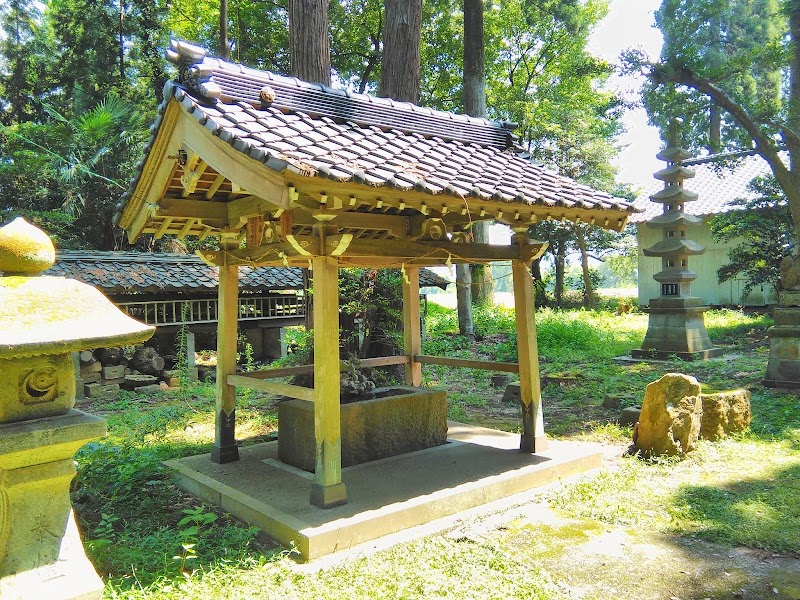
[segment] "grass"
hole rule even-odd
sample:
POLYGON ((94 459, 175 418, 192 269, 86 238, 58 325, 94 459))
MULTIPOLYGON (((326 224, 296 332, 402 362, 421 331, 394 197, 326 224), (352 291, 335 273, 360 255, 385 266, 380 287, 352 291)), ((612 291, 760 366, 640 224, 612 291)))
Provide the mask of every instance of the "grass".
MULTIPOLYGON (((710 311, 706 320, 713 340, 738 357, 727 361, 620 366, 609 360, 641 344, 648 320, 641 313, 619 317, 607 311, 541 311, 536 314, 542 373, 578 373, 577 382, 548 384, 542 391, 546 429, 551 437, 598 441, 618 447, 620 456, 578 482, 543 493, 540 497, 565 523, 504 525, 485 538, 434 536, 311 573, 297 571, 287 550, 274 546, 255 529, 243 525, 178 491, 160 463, 164 460, 208 451, 213 438, 213 388, 193 384, 180 399, 165 393, 145 403, 132 393, 97 402, 89 409, 108 416, 110 436, 83 448, 77 456, 79 471, 72 496, 90 558, 106 581, 106 598, 571 598, 567 578, 576 577, 572 550, 611 529, 624 528, 647 535, 703 540, 727 548, 742 547, 800 554, 800 412, 797 395, 761 387, 767 356, 763 339, 771 320, 734 311, 710 311), (623 407, 640 401, 646 384, 671 371, 693 374, 709 389, 749 388, 753 394, 751 431, 716 443, 703 442, 683 460, 647 460, 621 455, 632 431, 615 423, 618 410, 601 406, 606 396, 615 396, 623 407)), ((455 312, 430 304, 423 353, 506 361, 516 360, 513 312, 502 309, 476 311, 477 342, 458 336, 455 312)), ((423 382, 449 390, 450 418, 515 431, 519 427, 518 407, 501 400, 502 389, 492 388, 488 372, 426 365, 423 382)), ((274 437, 277 424, 272 399, 258 394, 239 398, 236 435, 247 444, 274 437)))

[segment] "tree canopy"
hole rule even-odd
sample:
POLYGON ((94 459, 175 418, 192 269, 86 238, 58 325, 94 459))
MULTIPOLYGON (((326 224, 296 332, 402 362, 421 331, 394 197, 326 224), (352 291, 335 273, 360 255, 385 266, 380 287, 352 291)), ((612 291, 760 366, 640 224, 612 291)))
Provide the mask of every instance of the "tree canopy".
MULTIPOLYGON (((90 225, 90 211, 98 220, 110 218, 107 209, 126 186, 171 68, 161 56, 169 37, 179 37, 204 46, 213 54, 221 54, 220 0, 130 0, 124 3, 108 0, 10 0, 0 10, 0 22, 4 32, 0 44, 0 150, 6 159, 0 163, 0 208, 6 213, 31 210, 64 216, 67 221, 81 219, 87 233, 64 243, 109 248, 117 246, 108 222, 90 225)), ((589 33, 606 12, 606 0, 537 1, 501 0, 484 6, 485 91, 489 118, 517 122, 519 139, 534 158, 570 176, 605 190, 613 187, 614 172, 610 165, 619 128, 620 103, 600 87, 612 68, 585 51, 589 33)), ((381 79, 386 21, 383 2, 376 0, 346 0, 328 4, 328 38, 334 84, 376 94, 381 79)), ((460 112, 464 109, 463 76, 464 16, 461 0, 427 0, 422 4, 419 104, 460 112)), ((290 73, 289 0, 227 0, 227 46, 231 60, 281 73, 290 73)))

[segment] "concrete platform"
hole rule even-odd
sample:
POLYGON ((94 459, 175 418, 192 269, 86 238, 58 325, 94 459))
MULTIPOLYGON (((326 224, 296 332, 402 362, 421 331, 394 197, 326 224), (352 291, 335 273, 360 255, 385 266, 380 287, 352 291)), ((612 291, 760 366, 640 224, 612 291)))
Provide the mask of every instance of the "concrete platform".
POLYGON ((519 452, 519 435, 457 423, 449 423, 448 443, 441 446, 342 469, 349 503, 332 509, 321 509, 308 504, 314 475, 279 462, 277 458, 277 441, 240 448, 240 461, 226 464, 213 463, 207 454, 170 461, 165 464, 174 470, 178 485, 186 491, 250 524, 255 525, 283 545, 295 547, 304 561, 313 559, 531 489, 601 465, 601 452, 598 444, 551 441, 547 451, 532 455, 519 452))

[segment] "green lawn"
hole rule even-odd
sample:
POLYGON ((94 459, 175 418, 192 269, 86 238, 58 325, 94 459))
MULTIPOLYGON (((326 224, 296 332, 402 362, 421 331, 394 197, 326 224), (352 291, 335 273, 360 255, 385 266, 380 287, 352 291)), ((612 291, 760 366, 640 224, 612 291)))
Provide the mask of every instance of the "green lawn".
MULTIPOLYGON (((436 535, 318 571, 297 570, 287 550, 274 546, 256 530, 231 521, 175 489, 160 461, 208 451, 213 434, 213 390, 204 384, 144 402, 129 394, 88 407, 109 417, 110 436, 82 448, 73 498, 89 556, 107 583, 108 598, 581 598, 565 583, 579 576, 569 570, 569 547, 609 531, 623 531, 781 553, 800 553, 800 409, 797 395, 760 386, 768 352, 763 338, 770 319, 728 311, 711 311, 706 319, 713 341, 738 357, 728 361, 620 366, 609 360, 640 345, 647 323, 645 314, 616 315, 611 312, 542 310, 536 315, 542 373, 575 373, 578 382, 569 386, 547 385, 542 392, 548 435, 601 441, 618 450, 602 469, 574 483, 542 492, 537 500, 566 523, 558 526, 532 523, 499 527, 483 540, 466 542, 454 536, 436 535), (622 454, 631 431, 613 424, 618 410, 601 407, 605 396, 618 396, 623 406, 641 399, 645 385, 669 371, 693 374, 709 389, 747 387, 753 394, 751 431, 717 443, 703 442, 686 459, 645 461, 622 454)), ((454 311, 430 305, 424 353, 516 360, 512 312, 501 309, 476 313, 477 343, 457 337, 454 311)), ((425 383, 448 388, 451 417, 512 430, 518 426, 514 407, 505 405, 484 371, 425 366, 425 383)), ((272 399, 256 393, 239 398, 237 435, 249 442, 268 440, 278 426, 272 399)), ((733 587, 716 597, 735 597, 733 587)))

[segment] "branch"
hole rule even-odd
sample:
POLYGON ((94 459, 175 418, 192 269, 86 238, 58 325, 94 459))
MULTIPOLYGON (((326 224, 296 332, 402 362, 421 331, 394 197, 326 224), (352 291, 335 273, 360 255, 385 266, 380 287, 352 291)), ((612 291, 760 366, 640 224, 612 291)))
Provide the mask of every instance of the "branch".
POLYGON ((755 151, 769 163, 777 177, 789 175, 789 171, 780 159, 777 147, 773 139, 763 131, 744 107, 739 104, 726 92, 720 88, 709 79, 699 76, 685 66, 675 67, 661 64, 643 63, 651 68, 650 73, 645 75, 656 84, 674 83, 691 87, 713 98, 716 104, 732 115, 752 138, 756 146, 755 151))

